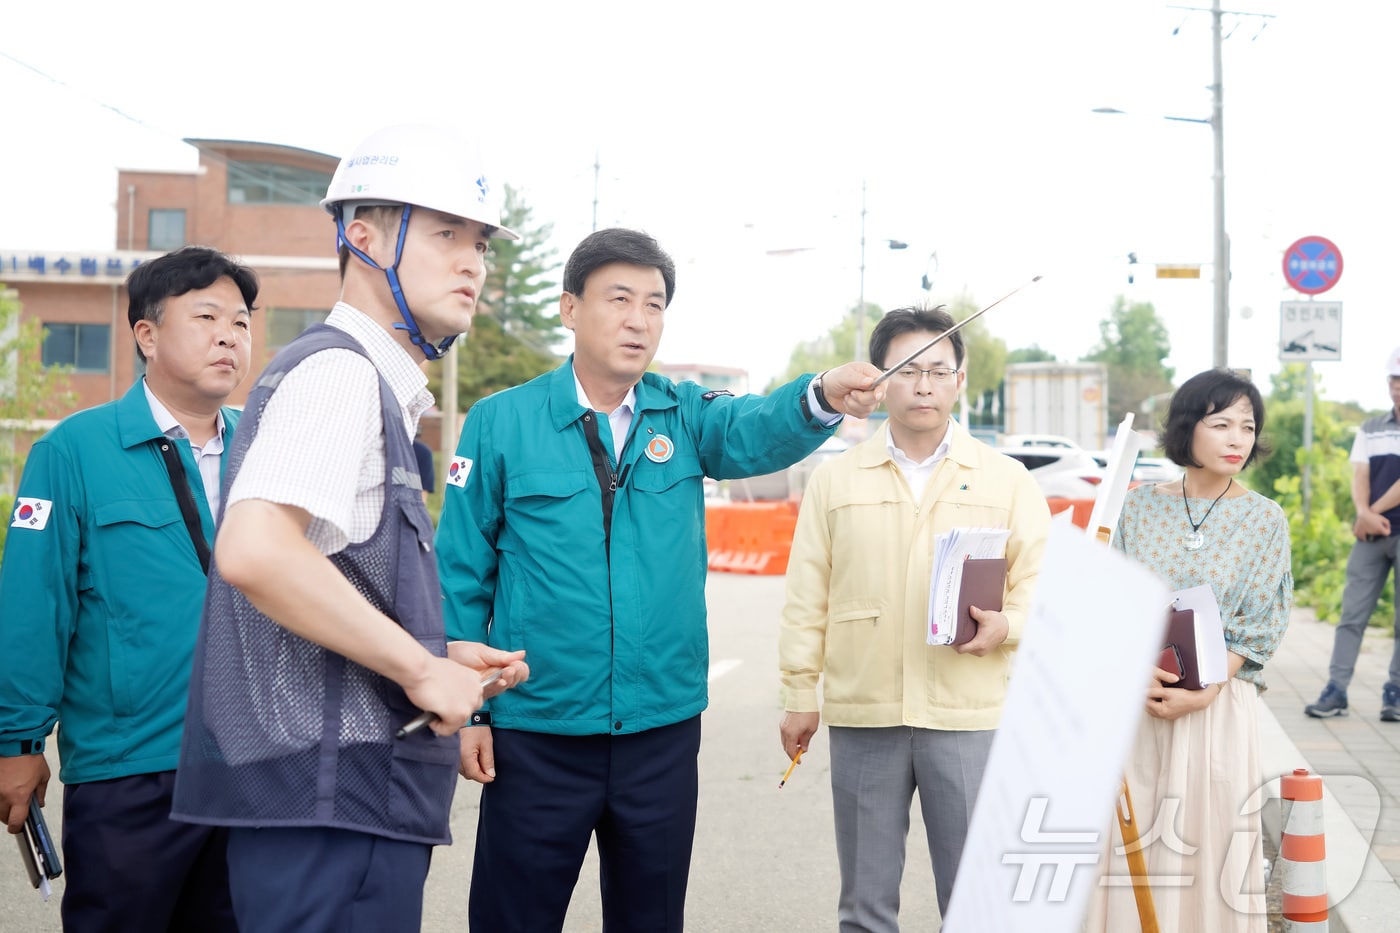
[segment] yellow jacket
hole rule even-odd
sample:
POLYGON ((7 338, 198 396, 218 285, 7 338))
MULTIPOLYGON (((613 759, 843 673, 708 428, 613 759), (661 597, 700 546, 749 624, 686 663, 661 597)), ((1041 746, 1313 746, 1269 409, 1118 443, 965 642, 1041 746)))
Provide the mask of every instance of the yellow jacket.
POLYGON ((821 712, 828 725, 866 727, 905 725, 940 730, 987 730, 998 726, 1015 646, 1019 642, 1040 566, 1050 516, 1046 499, 1023 465, 973 438, 957 422, 949 422, 949 449, 917 502, 887 448, 888 427, 814 471, 803 496, 787 572, 786 601, 778 640, 784 704, 787 711, 818 711, 818 680, 823 679, 821 712), (1010 631, 1004 646, 983 657, 959 654, 952 648, 925 644, 934 536, 956 527, 1009 528, 1007 592, 1003 609, 1010 631))

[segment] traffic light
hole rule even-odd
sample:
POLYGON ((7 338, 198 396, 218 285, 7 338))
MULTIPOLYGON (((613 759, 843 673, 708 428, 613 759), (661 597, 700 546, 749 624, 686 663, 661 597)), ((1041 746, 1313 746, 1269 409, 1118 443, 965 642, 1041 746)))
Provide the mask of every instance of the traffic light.
POLYGON ((1132 267, 1138 263, 1137 253, 1133 252, 1128 252, 1127 257, 1129 266, 1128 277, 1128 284, 1133 284, 1135 279, 1135 271, 1132 267))

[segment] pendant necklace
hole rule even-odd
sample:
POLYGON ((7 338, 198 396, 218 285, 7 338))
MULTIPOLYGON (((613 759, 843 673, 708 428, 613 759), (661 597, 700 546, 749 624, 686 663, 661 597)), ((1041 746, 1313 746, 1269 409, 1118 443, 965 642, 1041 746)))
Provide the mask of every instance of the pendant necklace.
POLYGON ((1184 538, 1184 548, 1189 551, 1199 550, 1204 545, 1204 537, 1199 530, 1220 500, 1229 492, 1233 484, 1233 476, 1229 481, 1226 488, 1211 504, 1199 522, 1195 521, 1192 517, 1186 491, 1186 486, 1184 476, 1182 481, 1183 493, 1183 501, 1192 533, 1184 538))

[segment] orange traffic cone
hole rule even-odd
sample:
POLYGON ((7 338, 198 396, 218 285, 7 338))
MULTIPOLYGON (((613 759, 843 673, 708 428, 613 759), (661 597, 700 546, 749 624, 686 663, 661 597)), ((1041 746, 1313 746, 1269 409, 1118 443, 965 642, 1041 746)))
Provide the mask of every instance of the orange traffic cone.
POLYGON ((1282 801, 1283 826, 1276 869, 1280 874, 1284 933, 1325 933, 1329 930, 1327 893, 1325 882, 1325 843, 1323 815, 1323 780, 1301 768, 1281 778, 1280 796, 1282 801))

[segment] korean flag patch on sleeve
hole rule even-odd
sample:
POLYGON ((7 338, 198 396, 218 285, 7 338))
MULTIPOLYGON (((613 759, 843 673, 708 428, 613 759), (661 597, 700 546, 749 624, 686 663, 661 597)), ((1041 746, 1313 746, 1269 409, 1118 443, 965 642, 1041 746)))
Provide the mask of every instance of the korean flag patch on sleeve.
POLYGON ((52 510, 52 501, 43 499, 20 497, 17 502, 10 527, 36 530, 43 530, 46 526, 50 514, 52 510))
POLYGON ((473 465, 472 459, 461 457, 454 457, 449 464, 446 474, 446 484, 463 488, 473 465))

